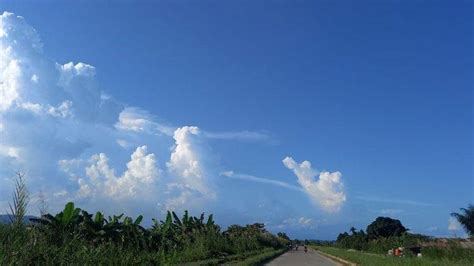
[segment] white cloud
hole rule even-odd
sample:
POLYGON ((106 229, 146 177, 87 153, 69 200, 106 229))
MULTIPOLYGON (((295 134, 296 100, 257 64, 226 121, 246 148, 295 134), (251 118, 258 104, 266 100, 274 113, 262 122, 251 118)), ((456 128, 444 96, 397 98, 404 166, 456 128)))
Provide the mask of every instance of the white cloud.
POLYGON ((214 190, 212 180, 214 173, 209 172, 209 164, 211 164, 212 156, 210 151, 203 139, 202 134, 198 127, 192 126, 187 126, 176 129, 174 133, 175 146, 173 151, 167 164, 168 171, 174 179, 170 188, 179 191, 179 196, 168 201, 167 205, 171 208, 176 206, 177 202, 185 203, 191 194, 206 200, 211 200, 216 198, 216 193, 214 190))
POLYGON ((58 83, 62 86, 69 86, 71 80, 75 78, 76 77, 94 77, 95 75, 95 68, 91 65, 80 62, 76 64, 72 63, 74 62, 70 62, 62 65, 58 64, 57 65, 58 70, 59 68, 60 73, 60 77, 58 83))
MULTIPOLYGON (((175 132, 179 128, 156 122, 155 118, 148 112, 139 108, 133 107, 127 107, 120 112, 119 120, 115 125, 116 129, 141 133, 156 134, 160 134, 173 137, 175 132)), ((232 131, 222 132, 200 131, 200 136, 203 138, 227 140, 257 141, 270 141, 271 137, 268 135, 263 133, 250 131, 232 131)))
POLYGON ((385 215, 394 215, 399 214, 404 212, 404 210, 400 209, 382 209, 381 211, 380 209, 380 214, 385 215))
MULTIPOLYGON (((61 200, 81 200, 81 204, 97 203, 96 198, 112 200, 122 206, 133 199, 142 198, 154 202, 153 207, 159 200, 174 208, 182 208, 192 205, 205 204, 217 198, 216 178, 219 172, 216 158, 207 143, 208 139, 267 140, 266 134, 247 131, 225 132, 203 132, 198 127, 174 126, 159 122, 152 114, 139 108, 127 107, 99 88, 95 78, 96 70, 94 66, 81 62, 58 63, 43 54, 43 45, 36 30, 25 22, 24 18, 5 12, 0 17, 0 166, 0 189, 6 187, 2 178, 19 169, 31 174, 29 181, 32 188, 38 188, 57 199, 52 204, 63 205, 57 197, 61 196, 61 200), (134 151, 125 169, 120 160, 130 154, 129 148, 135 147, 143 145, 134 151), (170 157, 169 161, 160 167, 166 167, 166 171, 160 172, 155 155, 160 158, 170 157), (169 146, 174 140, 175 144, 170 150, 169 146), (154 152, 148 153, 147 148, 154 152)), ((131 204, 133 209, 143 211, 143 204, 131 204)), ((6 200, 6 193, 0 193, 0 201, 6 200)))
POLYGON ((412 200, 406 199, 395 199, 391 198, 374 196, 359 195, 354 197, 356 199, 364 201, 373 202, 387 203, 396 204, 407 205, 420 206, 431 207, 436 206, 440 206, 437 204, 429 203, 412 200))
POLYGON ((63 159, 58 161, 58 165, 60 170, 69 175, 72 179, 78 178, 78 173, 83 161, 80 159, 73 158, 75 159, 63 159))
POLYGON ((131 156, 131 160, 127 164, 127 170, 120 176, 115 176, 115 170, 109 166, 109 160, 107 156, 102 153, 92 156, 90 160, 91 164, 86 169, 86 174, 87 178, 81 178, 78 180, 79 188, 78 196, 83 197, 102 197, 103 194, 109 198, 121 199, 125 198, 144 197, 150 196, 150 193, 154 191, 157 182, 159 177, 159 171, 156 165, 155 155, 152 153, 148 155, 146 146, 142 146, 137 148, 131 156))
POLYGON ((288 218, 284 220, 277 226, 279 229, 292 228, 304 228, 313 229, 316 227, 316 223, 313 219, 302 216, 298 218, 288 218))
POLYGON ((318 181, 314 179, 318 173, 311 167, 311 163, 308 161, 304 161, 300 164, 296 163, 291 157, 286 157, 283 161, 283 163, 286 167, 294 172, 298 179, 298 182, 313 202, 324 210, 330 212, 338 212, 346 200, 346 196, 344 192, 343 184, 341 178, 342 174, 339 172, 320 172, 318 181))
POLYGON ((130 147, 130 143, 126 140, 122 139, 117 139, 117 141, 116 141, 118 145, 125 149, 129 148, 130 147))
POLYGON ((163 125, 158 123, 154 121, 153 117, 146 111, 142 110, 138 108, 130 107, 126 107, 119 115, 119 121, 115 125, 116 128, 121 130, 128 131, 153 134, 163 134, 167 136, 173 136, 173 132, 175 131, 175 128, 163 125))
POLYGON ((451 231, 458 231, 462 229, 460 223, 453 217, 449 217, 448 222, 448 230, 451 231))
POLYGON ((426 230, 426 231, 431 232, 433 232, 438 231, 438 227, 434 226, 430 226, 432 227, 428 227, 426 230))
POLYGON ((1 145, 0 143, 0 155, 1 155, 17 159, 20 159, 20 149, 17 147, 1 145))
POLYGON ((215 139, 230 140, 234 140, 255 141, 270 141, 271 137, 267 134, 258 132, 248 131, 239 131, 235 132, 231 131, 227 132, 215 132, 205 131, 204 134, 207 138, 215 139))
POLYGON ((34 73, 31 77, 31 81, 34 83, 38 83, 39 81, 39 77, 35 74, 34 73))
POLYGON ((9 48, 5 48, 0 43, 0 49, 3 49, 0 52, 0 111, 4 111, 10 108, 14 101, 18 98, 19 94, 19 89, 20 85, 19 82, 21 75, 21 71, 19 65, 18 60, 11 58, 9 54, 9 48))
POLYGON ((232 171, 226 171, 221 173, 222 176, 225 176, 229 178, 238 179, 255 182, 266 184, 269 184, 289 189, 299 191, 303 191, 300 187, 286 183, 286 182, 279 181, 277 180, 259 177, 254 176, 250 175, 235 173, 232 171))
POLYGON ((72 116, 72 102, 67 100, 65 101, 64 101, 56 107, 52 106, 48 104, 47 105, 37 104, 39 103, 24 102, 19 105, 19 107, 23 109, 31 112, 37 115, 45 115, 45 114, 60 118, 66 118, 70 116, 72 116))

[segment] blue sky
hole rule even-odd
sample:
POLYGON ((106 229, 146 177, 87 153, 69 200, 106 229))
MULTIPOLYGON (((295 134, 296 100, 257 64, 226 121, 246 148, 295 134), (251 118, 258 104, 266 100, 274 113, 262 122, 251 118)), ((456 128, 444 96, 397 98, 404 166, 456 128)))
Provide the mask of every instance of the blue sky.
POLYGON ((1 1, 0 10, 15 14, 2 16, 1 48, 0 77, 3 81, 0 91, 0 205, 4 209, 11 190, 14 170, 21 169, 27 173, 33 207, 40 189, 47 196, 51 209, 57 210, 66 200, 73 200, 88 208, 159 217, 166 208, 212 211, 223 224, 263 221, 273 231, 287 231, 294 237, 330 239, 352 226, 363 228, 379 215, 396 217, 415 232, 436 235, 463 234, 453 225, 448 231, 449 213, 474 201, 472 154, 473 80, 472 3, 424 3, 417 1, 348 3, 268 1, 257 4, 252 1, 180 1, 95 3, 84 1, 78 3, 1 1))

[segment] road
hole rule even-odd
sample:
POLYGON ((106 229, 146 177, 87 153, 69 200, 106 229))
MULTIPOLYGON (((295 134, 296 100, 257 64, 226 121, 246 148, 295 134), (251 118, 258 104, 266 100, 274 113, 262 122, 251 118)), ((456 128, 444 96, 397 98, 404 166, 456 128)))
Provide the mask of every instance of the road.
POLYGON ((298 251, 292 250, 285 253, 275 259, 271 261, 265 265, 272 266, 289 266, 287 265, 295 266, 306 265, 329 266, 333 266, 342 265, 321 255, 315 251, 313 249, 309 248, 307 253, 304 252, 304 247, 299 247, 298 251))

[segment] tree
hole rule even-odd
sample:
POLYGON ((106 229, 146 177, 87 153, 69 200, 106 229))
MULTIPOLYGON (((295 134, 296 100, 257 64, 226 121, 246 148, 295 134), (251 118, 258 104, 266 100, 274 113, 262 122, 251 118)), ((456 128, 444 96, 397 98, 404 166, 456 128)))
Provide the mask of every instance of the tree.
POLYGON ((464 228, 469 235, 470 237, 474 237, 474 205, 470 204, 469 204, 467 208, 460 208, 461 212, 462 213, 451 213, 451 216, 455 217, 458 221, 464 228))
POLYGON ((396 219, 394 219, 387 217, 379 217, 367 227, 367 234, 370 239, 374 239, 382 237, 400 236, 409 230, 404 227, 400 221, 396 219))
POLYGON ((342 233, 341 232, 338 236, 336 241, 339 242, 348 237, 349 237, 349 234, 346 232, 342 233))

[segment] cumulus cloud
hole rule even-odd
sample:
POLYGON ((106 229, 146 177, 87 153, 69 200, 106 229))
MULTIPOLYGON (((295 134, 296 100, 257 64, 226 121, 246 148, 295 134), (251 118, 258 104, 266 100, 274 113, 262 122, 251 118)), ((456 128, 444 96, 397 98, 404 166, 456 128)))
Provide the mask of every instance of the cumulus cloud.
POLYGON ((105 197, 118 199, 129 198, 133 198, 139 195, 144 198, 154 191, 154 186, 156 186, 159 176, 159 171, 156 165, 156 159, 154 153, 148 154, 146 146, 140 146, 132 153, 130 161, 127 164, 127 170, 120 176, 116 176, 114 169, 110 167, 108 157, 103 153, 93 155, 90 160, 90 164, 85 170, 87 178, 78 178, 79 189, 78 194, 81 197, 105 197))
MULTIPOLYGON (((5 12, 0 17, 0 162, 1 166, 0 173, 2 178, 11 176, 18 168, 32 175, 28 180, 29 186, 45 190, 45 195, 55 195, 59 191, 68 191, 68 197, 75 197, 87 204, 89 200, 100 196, 122 201, 147 196, 151 199, 157 201, 157 196, 144 193, 155 187, 160 175, 154 153, 149 153, 146 146, 140 146, 132 154, 125 171, 118 176, 108 156, 115 158, 113 165, 119 165, 121 156, 129 152, 119 146, 136 147, 137 140, 146 139, 148 147, 158 148, 163 140, 138 137, 133 141, 129 131, 114 126, 117 124, 141 126, 144 124, 134 123, 133 119, 143 119, 145 112, 140 113, 138 108, 127 108, 111 96, 99 89, 95 79, 96 71, 94 67, 83 62, 62 64, 53 61, 43 54, 41 41, 36 31, 26 23, 24 18, 5 12)), ((0 180, 0 188, 7 190, 12 186, 0 180)), ((4 200, 5 193, 1 193, 0 200, 4 200)), ((171 143, 172 130, 169 137, 171 143)))
MULTIPOLYGON (((171 126, 145 110, 135 107, 128 107, 100 89, 96 79, 97 72, 95 66, 82 62, 55 62, 43 53, 43 45, 36 30, 25 22, 25 18, 5 12, 0 15, 0 166, 0 202, 4 201, 11 184, 6 184, 3 180, 19 169, 29 173, 28 186, 41 189, 56 199, 50 203, 53 209, 63 204, 62 200, 79 200, 88 208, 88 202, 105 198, 121 203, 139 199, 163 203, 164 208, 182 208, 214 201, 218 194, 215 182, 219 172, 216 157, 208 144, 208 139, 241 140, 267 140, 266 134, 249 131, 221 132, 204 131, 194 126, 171 126), (158 158, 169 158, 168 163, 163 160, 160 168, 158 158)), ((132 209, 143 209, 143 204, 135 204, 132 209)))
POLYGON ((288 169, 292 170, 297 177, 298 182, 312 201, 315 204, 319 206, 324 210, 330 212, 338 212, 346 200, 346 198, 340 172, 321 172, 319 173, 311 167, 311 163, 308 161, 303 161, 300 165, 292 157, 287 157, 283 161, 283 163, 288 169), (319 177, 316 181, 315 177, 319 174, 319 177))
POLYGON ((208 166, 213 162, 211 150, 206 144, 199 128, 194 126, 187 126, 176 129, 174 133, 175 146, 171 154, 170 159, 167 163, 168 172, 175 178, 170 185, 170 190, 178 190, 180 194, 176 197, 171 199, 166 204, 171 210, 177 207, 176 203, 185 203, 192 194, 203 199, 215 199, 216 195, 212 183, 212 178, 215 174, 208 171, 213 168, 208 166))

